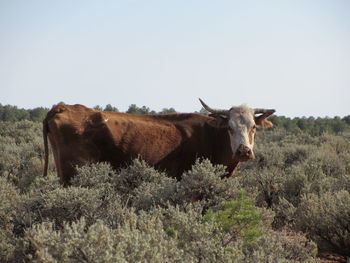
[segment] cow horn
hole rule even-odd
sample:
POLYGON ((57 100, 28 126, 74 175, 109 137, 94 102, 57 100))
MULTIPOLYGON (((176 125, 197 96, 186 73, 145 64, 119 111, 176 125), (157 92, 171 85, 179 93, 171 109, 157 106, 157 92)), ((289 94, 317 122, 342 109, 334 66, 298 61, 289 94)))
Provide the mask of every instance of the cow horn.
POLYGON ((274 113, 276 111, 273 109, 254 109, 254 113, 257 114, 270 114, 270 115, 274 113))
POLYGON ((226 115, 228 115, 228 111, 227 110, 223 110, 213 109, 211 108, 206 104, 199 98, 199 100, 204 108, 205 109, 209 112, 213 114, 222 115, 228 116, 226 115))

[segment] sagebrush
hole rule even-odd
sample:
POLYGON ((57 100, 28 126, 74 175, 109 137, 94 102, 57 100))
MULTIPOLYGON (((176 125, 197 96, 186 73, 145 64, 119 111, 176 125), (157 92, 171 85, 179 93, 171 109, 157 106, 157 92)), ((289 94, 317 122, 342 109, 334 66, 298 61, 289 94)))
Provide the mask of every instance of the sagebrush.
POLYGON ((142 159, 137 159, 128 167, 115 172, 108 163, 99 163, 77 168, 77 176, 73 178, 71 186, 65 188, 61 186, 55 173, 53 160, 50 160, 48 177, 42 177, 43 155, 41 128, 39 124, 27 121, 13 123, 7 122, 1 123, 0 142, 0 262, 227 262, 316 262, 317 250, 336 252, 343 255, 349 255, 350 225, 350 143, 348 135, 333 135, 311 136, 302 132, 290 133, 280 129, 259 132, 256 141, 256 159, 242 164, 237 176, 233 178, 220 179, 225 172, 225 167, 212 165, 208 160, 198 160, 189 171, 185 172, 179 181, 149 166, 142 159))

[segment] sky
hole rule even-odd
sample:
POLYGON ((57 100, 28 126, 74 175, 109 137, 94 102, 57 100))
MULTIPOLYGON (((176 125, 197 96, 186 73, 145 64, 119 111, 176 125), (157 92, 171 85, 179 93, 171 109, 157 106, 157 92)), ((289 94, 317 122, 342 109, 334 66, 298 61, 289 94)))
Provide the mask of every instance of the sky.
POLYGON ((191 112, 200 110, 199 97, 213 108, 227 109, 233 106, 245 104, 253 108, 274 108, 277 115, 293 117, 312 116, 329 117, 350 115, 350 0, 265 0, 226 1, 192 0, 112 0, 93 1, 89 0, 0 0, 0 103, 14 105, 20 108, 50 107, 62 101, 68 104, 82 104, 89 107, 110 104, 125 112, 130 105, 145 106, 157 111, 172 107, 181 112, 191 112))

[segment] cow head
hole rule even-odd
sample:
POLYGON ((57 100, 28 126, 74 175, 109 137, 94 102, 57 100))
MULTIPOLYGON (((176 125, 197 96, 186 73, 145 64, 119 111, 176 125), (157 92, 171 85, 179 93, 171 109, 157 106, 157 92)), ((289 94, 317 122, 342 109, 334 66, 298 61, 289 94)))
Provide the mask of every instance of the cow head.
POLYGON ((254 159, 255 157, 253 150, 254 144, 254 139, 257 127, 271 127, 274 125, 269 121, 265 119, 275 112, 275 110, 269 109, 270 110, 262 109, 252 109, 246 106, 233 107, 228 110, 217 110, 211 108, 200 99, 200 101, 203 106, 210 114, 210 116, 214 118, 208 123, 214 127, 227 129, 230 139, 231 148, 233 153, 233 158, 239 161, 246 161, 250 159, 254 159))

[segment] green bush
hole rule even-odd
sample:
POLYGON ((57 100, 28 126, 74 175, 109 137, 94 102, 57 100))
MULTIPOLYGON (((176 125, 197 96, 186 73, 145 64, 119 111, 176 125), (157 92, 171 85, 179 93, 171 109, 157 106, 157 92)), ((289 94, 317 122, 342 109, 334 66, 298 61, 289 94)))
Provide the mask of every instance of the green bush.
POLYGON ((236 200, 227 202, 223 202, 219 204, 215 210, 209 210, 204 217, 204 221, 213 221, 221 228, 223 233, 227 233, 223 238, 223 246, 226 247, 233 241, 236 241, 240 236, 245 244, 250 244, 257 240, 262 234, 259 228, 261 227, 262 223, 261 213, 257 209, 247 197, 245 192, 241 191, 239 196, 236 200))

